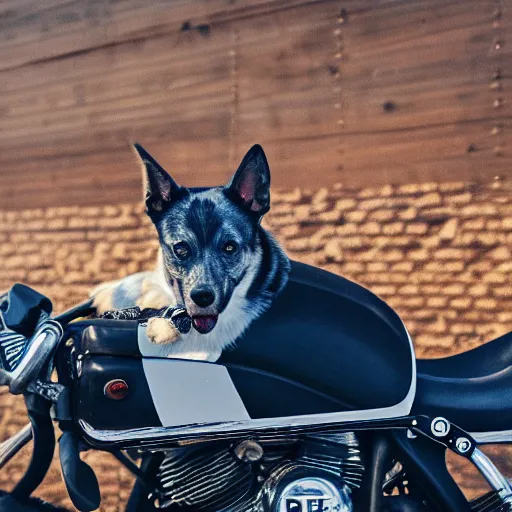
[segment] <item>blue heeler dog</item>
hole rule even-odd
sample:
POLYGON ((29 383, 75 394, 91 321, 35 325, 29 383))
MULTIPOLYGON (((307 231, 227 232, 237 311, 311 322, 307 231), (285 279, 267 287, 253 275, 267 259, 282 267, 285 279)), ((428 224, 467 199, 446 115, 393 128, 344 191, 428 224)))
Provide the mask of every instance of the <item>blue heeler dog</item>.
POLYGON ((138 273, 118 281, 100 286, 93 293, 98 310, 119 309, 134 306, 160 308, 170 305, 183 305, 192 319, 193 329, 172 343, 163 332, 147 332, 152 342, 160 345, 160 355, 165 343, 165 354, 170 356, 215 361, 220 357, 223 349, 234 343, 254 319, 263 313, 286 284, 290 268, 289 260, 272 236, 261 227, 260 221, 270 207, 270 173, 266 157, 261 146, 255 144, 248 152, 228 185, 210 188, 186 188, 178 185, 145 149, 136 143, 135 148, 143 163, 146 211, 156 228, 161 246, 155 271, 138 273))

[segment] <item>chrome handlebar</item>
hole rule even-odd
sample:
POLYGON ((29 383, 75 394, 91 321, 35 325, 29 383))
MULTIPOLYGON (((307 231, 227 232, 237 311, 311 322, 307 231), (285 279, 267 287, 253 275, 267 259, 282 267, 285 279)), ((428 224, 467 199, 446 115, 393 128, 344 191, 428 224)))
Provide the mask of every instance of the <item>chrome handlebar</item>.
POLYGON ((33 334, 29 339, 7 328, 0 331, 0 347, 3 357, 3 366, 0 370, 0 384, 8 385, 11 394, 21 394, 27 391, 29 385, 40 377, 40 373, 49 360, 52 354, 62 338, 63 334, 63 328, 59 322, 48 318, 41 321, 33 334))

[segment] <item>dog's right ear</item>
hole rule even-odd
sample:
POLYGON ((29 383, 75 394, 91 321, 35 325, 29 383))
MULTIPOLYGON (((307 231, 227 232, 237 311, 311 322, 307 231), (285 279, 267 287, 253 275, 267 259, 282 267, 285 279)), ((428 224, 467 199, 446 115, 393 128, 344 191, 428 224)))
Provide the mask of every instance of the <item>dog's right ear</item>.
POLYGON ((140 144, 136 143, 133 146, 143 165, 143 175, 144 187, 146 210, 149 215, 159 213, 165 210, 172 202, 180 197, 184 194, 185 189, 176 184, 175 182, 167 172, 140 144))
POLYGON ((261 146, 256 143, 247 153, 244 157, 237 171, 226 188, 227 193, 252 213, 256 215, 260 218, 269 211, 270 205, 270 172, 267 160, 264 152, 261 146))

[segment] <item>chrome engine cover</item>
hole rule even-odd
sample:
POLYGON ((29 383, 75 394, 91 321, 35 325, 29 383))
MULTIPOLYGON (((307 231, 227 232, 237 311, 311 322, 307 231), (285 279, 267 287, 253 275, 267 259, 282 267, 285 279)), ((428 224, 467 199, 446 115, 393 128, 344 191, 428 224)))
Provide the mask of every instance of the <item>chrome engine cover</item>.
POLYGON ((352 501, 348 488, 344 486, 340 489, 328 480, 316 477, 306 477, 290 482, 277 498, 277 502, 275 507, 275 512, 353 512, 352 501))
POLYGON ((261 512, 353 512, 351 493, 360 486, 364 470, 356 437, 353 433, 309 436, 287 440, 275 439, 243 440, 230 445, 194 445, 168 450, 157 475, 160 482, 160 507, 174 511, 261 512))

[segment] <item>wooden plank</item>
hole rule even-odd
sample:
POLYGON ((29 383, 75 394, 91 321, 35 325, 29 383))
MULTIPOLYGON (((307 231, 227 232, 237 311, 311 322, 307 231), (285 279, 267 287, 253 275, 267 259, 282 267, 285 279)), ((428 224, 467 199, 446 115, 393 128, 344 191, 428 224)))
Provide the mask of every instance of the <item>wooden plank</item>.
MULTIPOLYGON (((130 183, 134 191, 130 199, 140 196, 139 173, 127 174, 124 169, 136 169, 133 156, 128 148, 129 143, 138 140, 149 147, 157 148, 164 159, 170 155, 183 174, 195 178, 199 169, 209 168, 213 176, 227 178, 226 166, 229 141, 229 104, 232 98, 228 49, 230 42, 229 31, 223 28, 205 38, 197 33, 154 40, 136 48, 125 47, 113 54, 102 52, 84 55, 72 62, 51 62, 11 72, 11 80, 0 102, 4 115, 0 119, 0 140, 2 171, 0 182, 5 199, 4 207, 11 207, 13 193, 22 203, 35 195, 41 203, 49 204, 60 195, 52 190, 45 191, 45 183, 51 183, 65 190, 85 186, 82 202, 95 185, 102 201, 123 200, 124 194, 117 195, 116 181, 130 183), (201 153, 193 150, 199 139, 203 141, 201 153), (116 179, 104 176, 106 170, 118 175, 116 179), (53 84, 60 75, 60 83, 46 87, 46 80, 53 84)), ((61 201, 75 201, 79 194, 61 194, 61 201)), ((217 179, 207 180, 209 184, 217 183, 217 179)))
POLYGON ((180 32, 183 26, 195 27, 202 24, 219 23, 238 18, 278 11, 303 2, 306 0, 246 0, 240 5, 229 0, 190 1, 184 0, 163 1, 127 0, 116 2, 85 0, 53 0, 42 3, 24 0, 22 4, 15 2, 7 2, 0 4, 0 31, 3 41, 0 51, 0 70, 6 70, 42 61, 57 59, 128 42, 136 42, 180 32))
MULTIPOLYGON (((346 180, 362 185, 385 179, 394 183, 422 179, 486 179, 498 172, 510 172, 511 77, 507 44, 498 52, 492 47, 500 32, 493 24, 491 2, 442 0, 345 1, 275 1, 251 0, 241 3, 215 0, 205 3, 180 0, 173 4, 132 0, 109 5, 103 19, 90 2, 51 0, 43 5, 27 0, 19 5, 8 2, 0 8, 13 11, 0 22, 10 26, 0 54, 9 48, 25 58, 0 72, 0 196, 0 207, 19 208, 27 206, 137 200, 140 195, 139 176, 127 144, 138 139, 173 169, 178 180, 191 185, 224 183, 250 144, 260 141, 268 151, 276 186, 311 185, 313 172, 317 186, 346 180), (179 31, 184 20, 207 23, 210 29, 179 31), (501 91, 492 87, 492 76, 499 66, 501 91), (92 9, 89 18, 73 17, 72 12, 85 12, 86 5, 92 9), (44 32, 40 19, 54 20, 44 32), (77 32, 91 34, 75 43, 77 32), (340 7, 347 10, 340 20, 340 7)), ((505 28, 511 17, 502 16, 505 28)))
MULTIPOLYGON (((424 127, 413 130, 408 130, 359 135, 347 135, 344 139, 343 176, 339 178, 345 182, 354 176, 360 182, 394 183, 397 175, 407 176, 409 182, 470 180, 483 181, 492 179, 496 175, 510 176, 511 154, 507 145, 512 141, 512 137, 508 135, 500 140, 492 133, 493 121, 482 122, 477 121, 463 124, 442 125, 435 127, 424 127), (495 152, 499 146, 501 151, 495 152)), ((510 135, 512 129, 512 119, 503 120, 503 130, 510 135)))
MULTIPOLYGON (((313 171, 323 184, 346 180, 360 184, 370 183, 375 179, 380 183, 419 179, 483 179, 491 173, 507 172, 511 156, 494 157, 495 147, 502 153, 507 145, 499 142, 493 132, 498 127, 501 132, 512 113, 509 103, 494 109, 493 102, 496 96, 490 86, 497 56, 489 52, 493 39, 489 11, 493 4, 447 2, 441 1, 382 4, 367 8, 356 2, 345 3, 348 22, 337 24, 338 5, 306 6, 287 11, 286 15, 237 24, 238 58, 240 62, 238 72, 237 139, 243 146, 252 140, 263 141, 278 154, 286 154, 286 161, 278 157, 278 173, 273 182, 307 184, 313 171), (336 59, 336 36, 339 36, 341 58, 336 59), (330 142, 318 144, 317 139, 326 137, 330 142), (392 101, 394 107, 387 110, 382 106, 392 101), (477 149, 468 155, 469 147, 477 149), (339 76, 331 71, 339 68, 339 76)), ((509 79, 503 78, 502 89, 508 90, 509 79)))
MULTIPOLYGON (((81 122, 85 125, 100 123, 113 110, 120 114, 121 110, 143 118, 152 114, 147 107, 153 104, 158 111, 162 111, 160 103, 167 102, 167 109, 181 110, 184 116, 190 116, 194 109, 194 97, 216 102, 221 91, 230 91, 229 34, 224 30, 211 35, 207 41, 195 34, 156 40, 135 48, 125 47, 114 53, 103 51, 77 58, 76 62, 54 62, 11 72, 9 81, 0 86, 0 108, 4 114, 0 122, 9 126, 10 136, 20 126, 26 136, 31 135, 29 129, 40 130, 48 125, 58 125, 61 117, 65 123, 81 122), (188 109, 183 108, 184 101, 191 105, 188 109)), ((119 119, 112 118, 112 123, 118 123, 119 119)))
POLYGON ((344 131, 371 131, 439 124, 493 117, 506 117, 512 114, 511 105, 505 102, 499 110, 493 108, 492 79, 497 57, 488 55, 493 37, 487 12, 491 6, 474 2, 473 9, 459 3, 431 2, 386 5, 385 9, 353 12, 347 7, 348 23, 336 26, 337 5, 316 6, 312 13, 305 8, 292 9, 281 18, 273 17, 239 27, 240 53, 240 130, 245 130, 244 119, 251 120, 248 130, 273 130, 273 123, 298 132, 287 132, 287 136, 306 136, 308 129, 314 129, 314 135, 344 131), (453 26, 439 36, 436 18, 453 20, 453 26), (335 33, 339 29, 340 57, 336 58, 335 33), (379 22, 379 30, 374 28, 376 18, 379 22), (287 31, 287 23, 294 26, 287 31), (343 127, 335 126, 340 121, 343 127))
POLYGON ((333 79, 329 69, 329 63, 335 48, 332 32, 339 9, 337 2, 319 5, 311 5, 294 8, 280 14, 242 21, 235 24, 234 29, 236 69, 235 81, 237 89, 234 145, 238 148, 237 141, 243 141, 244 146, 249 141, 269 141, 294 138, 306 139, 335 134, 339 131, 336 121, 338 113, 334 107, 337 101, 333 86, 333 79))
MULTIPOLYGON (((128 146, 121 150, 80 157, 62 157, 43 162, 38 166, 27 170, 23 165, 13 165, 9 174, 3 173, 0 177, 0 209, 15 209, 40 206, 84 204, 100 204, 138 201, 141 197, 141 179, 140 168, 136 157, 128 146)), ((188 143, 175 142, 171 144, 148 143, 144 145, 177 180, 185 185, 197 185, 210 186, 227 183, 234 169, 230 169, 227 163, 227 152, 226 140, 210 140, 202 144, 199 152, 192 152, 188 143)))
POLYGON ((452 3, 433 1, 420 3, 394 4, 382 11, 382 16, 377 17, 375 12, 355 12, 340 30, 347 57, 340 62, 344 126, 347 131, 364 130, 370 123, 374 130, 386 130, 396 126, 409 127, 493 117, 506 117, 512 114, 509 103, 496 110, 493 106, 492 79, 500 56, 492 49, 495 38, 492 22, 494 3, 473 1, 452 3))
MULTIPOLYGON (((509 173, 511 159, 509 149, 512 137, 507 136, 501 146, 503 153, 500 157, 495 154, 495 149, 499 144, 491 133, 492 124, 488 123, 489 132, 482 132, 480 123, 470 123, 462 129, 460 125, 420 128, 417 133, 407 130, 397 132, 347 135, 340 141, 337 135, 317 139, 261 140, 271 163, 273 184, 277 187, 289 187, 290 183, 311 188, 339 182, 353 186, 373 184, 397 183, 396 176, 407 176, 409 181, 422 182, 428 180, 451 181, 455 179, 479 180, 509 173), (475 148, 468 152, 470 144, 475 148)), ((77 165, 75 159, 61 159, 59 165, 45 171, 46 186, 42 187, 31 172, 25 176, 20 168, 17 172, 22 175, 13 182, 6 200, 11 207, 15 207, 17 202, 42 197, 47 204, 59 198, 59 204, 102 204, 107 194, 111 202, 137 200, 140 196, 140 179, 133 155, 127 150, 112 155, 99 155, 93 162, 89 158, 79 173, 70 174, 68 170, 71 165, 77 165), (61 180, 66 182, 70 195, 62 196, 61 180)), ((190 153, 187 145, 174 144, 170 147, 147 145, 158 160, 186 185, 212 185, 227 182, 235 166, 217 165, 226 155, 224 144, 220 141, 201 150, 202 160, 186 161, 190 153)), ((240 159, 251 142, 241 143, 236 159, 240 159)), ((512 119, 504 122, 504 131, 512 134, 512 119)))
POLYGON ((349 134, 324 136, 318 139, 263 140, 264 149, 268 152, 273 172, 273 184, 278 187, 301 186, 312 188, 340 183, 355 187, 413 182, 466 180, 483 181, 492 180, 496 174, 511 179, 512 156, 510 149, 512 142, 512 117, 502 121, 503 132, 507 135, 499 137, 492 135, 493 122, 483 123, 479 121, 433 127, 421 127, 414 130, 349 134))

